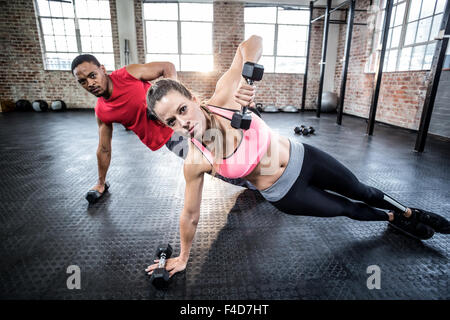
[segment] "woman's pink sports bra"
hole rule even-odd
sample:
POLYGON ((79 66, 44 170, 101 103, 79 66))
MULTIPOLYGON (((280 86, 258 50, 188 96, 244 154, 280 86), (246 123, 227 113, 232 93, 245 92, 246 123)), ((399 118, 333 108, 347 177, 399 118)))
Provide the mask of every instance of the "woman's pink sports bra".
MULTIPOLYGON (((242 139, 234 152, 229 156, 222 159, 221 163, 214 162, 214 158, 212 154, 201 142, 194 138, 190 138, 194 145, 202 152, 205 157, 214 167, 217 173, 228 178, 239 178, 244 177, 251 173, 258 164, 266 152, 270 144, 270 140, 271 130, 263 120, 253 113, 249 130, 242 130, 242 139)), ((231 121, 233 115, 236 110, 227 109, 208 105, 207 108, 213 113, 223 117, 231 121)))

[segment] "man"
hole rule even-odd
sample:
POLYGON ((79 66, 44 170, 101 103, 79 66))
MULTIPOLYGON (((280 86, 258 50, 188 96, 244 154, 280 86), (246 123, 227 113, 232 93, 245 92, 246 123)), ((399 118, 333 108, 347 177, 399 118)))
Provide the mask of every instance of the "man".
MULTIPOLYGON (((143 64, 132 64, 117 70, 108 75, 105 68, 93 55, 84 54, 76 57, 72 62, 71 69, 79 84, 86 90, 98 98, 95 108, 95 112, 99 129, 99 144, 97 149, 98 181, 85 197, 91 203, 95 202, 107 189, 106 176, 111 160, 111 144, 113 127, 111 123, 121 123, 126 128, 133 131, 145 145, 153 151, 157 150, 165 144, 172 151, 180 157, 185 157, 187 153, 187 141, 181 137, 175 136, 171 139, 173 131, 155 121, 147 119, 146 94, 151 85, 149 82, 160 77, 177 79, 175 66, 169 62, 154 62, 143 64)), ((222 179, 228 182, 238 185, 250 187, 243 179, 222 179)), ((250 97, 240 97, 244 100, 250 97)))

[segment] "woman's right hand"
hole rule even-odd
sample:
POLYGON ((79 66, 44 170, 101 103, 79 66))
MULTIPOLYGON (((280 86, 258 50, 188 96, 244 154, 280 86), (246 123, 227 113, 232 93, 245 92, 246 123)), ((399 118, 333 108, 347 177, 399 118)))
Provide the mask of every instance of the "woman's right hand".
POLYGON ((239 86, 234 96, 234 100, 238 103, 243 107, 246 106, 255 107, 255 101, 254 103, 255 93, 255 87, 246 83, 247 82, 241 81, 239 86))
MULTIPOLYGON (((166 262, 165 268, 169 273, 169 277, 172 277, 175 273, 180 272, 185 270, 187 264, 187 260, 185 260, 178 256, 179 257, 171 258, 167 259, 166 262)), ((148 267, 144 270, 149 274, 147 275, 151 275, 156 268, 158 268, 159 259, 157 259, 153 261, 156 262, 148 267)))

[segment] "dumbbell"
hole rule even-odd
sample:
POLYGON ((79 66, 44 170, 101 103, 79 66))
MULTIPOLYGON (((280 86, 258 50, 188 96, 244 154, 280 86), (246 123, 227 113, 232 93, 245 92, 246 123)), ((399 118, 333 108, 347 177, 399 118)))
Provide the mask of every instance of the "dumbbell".
POLYGON ((151 278, 151 283, 157 288, 162 288, 167 286, 169 281, 169 272, 165 268, 167 258, 168 259, 171 257, 173 250, 170 244, 167 244, 167 246, 163 245, 158 246, 156 252, 156 256, 159 260, 158 267, 153 272, 151 278))
POLYGON ((302 134, 306 135, 310 134, 314 134, 315 130, 312 126, 310 126, 307 128, 303 125, 300 126, 304 129, 304 133, 302 134))
MULTIPOLYGON (((243 78, 244 77, 248 84, 253 85, 254 81, 259 81, 262 79, 264 71, 264 66, 251 62, 245 62, 242 73, 243 78)), ((233 115, 231 122, 231 126, 234 128, 247 130, 250 128, 251 120, 251 113, 247 112, 248 106, 244 106, 240 111, 236 111, 233 115)))
POLYGON ((311 126, 307 128, 303 125, 299 126, 301 127, 296 127, 294 128, 294 132, 297 134, 301 134, 306 136, 315 132, 315 129, 311 126))

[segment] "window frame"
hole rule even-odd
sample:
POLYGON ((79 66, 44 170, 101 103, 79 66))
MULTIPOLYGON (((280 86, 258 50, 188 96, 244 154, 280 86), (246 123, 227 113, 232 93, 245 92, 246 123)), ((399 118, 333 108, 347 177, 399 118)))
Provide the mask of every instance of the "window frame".
MULTIPOLYGON (((273 72, 267 72, 265 73, 292 74, 304 74, 306 69, 306 64, 308 53, 308 42, 311 15, 305 24, 294 23, 279 23, 279 16, 280 8, 283 9, 289 8, 289 9, 297 11, 308 11, 309 15, 310 11, 309 7, 298 5, 300 6, 294 5, 285 6, 283 5, 257 5, 246 3, 244 8, 267 7, 275 8, 276 12, 275 23, 263 22, 246 22, 244 17, 244 29, 247 24, 262 25, 260 24, 274 26, 274 32, 273 55, 261 55, 268 57, 273 57, 273 72), (278 55, 278 48, 279 26, 287 26, 306 27, 305 53, 305 55, 299 56, 294 56, 278 55), (294 72, 277 72, 277 58, 301 58, 305 59, 305 68, 302 73, 294 72)), ((244 15, 245 17, 245 10, 244 15)))
MULTIPOLYGON (((420 17, 421 11, 425 0, 421 0, 418 17, 414 20, 408 21, 412 3, 412 0, 395 0, 389 28, 388 40, 391 40, 386 46, 386 53, 383 68, 383 72, 399 72, 422 71, 430 70, 430 66, 426 65, 427 51, 429 47, 435 45, 436 40, 431 38, 433 29, 433 25, 435 21, 435 17, 440 15, 443 18, 443 11, 436 14, 436 10, 439 0, 435 0, 434 7, 431 15, 420 17), (431 18, 430 27, 428 31, 427 41, 417 42, 416 41, 420 21, 431 18), (421 60, 421 67, 412 69, 411 66, 413 58, 414 48, 421 46, 425 46, 425 51, 421 60), (396 12, 398 5, 404 3, 405 3, 405 9, 402 24, 396 26, 394 22, 396 12), (412 43, 405 45, 405 41, 408 28, 410 23, 416 23, 414 36, 414 40, 412 43), (393 31, 395 28, 401 26, 401 32, 398 45, 397 47, 391 47, 393 31), (402 57, 402 50, 411 48, 408 57, 408 67, 401 67, 402 57), (388 69, 389 61, 391 52, 397 50, 396 57, 395 68, 392 70, 388 69)), ((372 59, 379 55, 381 42, 381 36, 382 30, 375 29, 372 37, 373 45, 371 56, 372 59)), ((384 1, 384 5, 378 4, 377 22, 380 17, 384 20, 386 2, 384 1)), ((367 73, 374 73, 373 66, 369 65, 367 73)), ((370 64, 370 58, 366 63, 370 64)), ((381 25, 384 23, 381 20, 381 25)))
MULTIPOLYGON (((39 32, 44 70, 47 71, 71 71, 70 69, 54 68, 50 68, 47 62, 47 54, 72 54, 77 55, 84 54, 102 55, 107 54, 112 56, 113 60, 111 68, 107 68, 108 71, 113 71, 115 68, 114 45, 112 42, 112 52, 102 51, 82 51, 82 45, 79 20, 83 20, 87 22, 91 20, 109 21, 111 28, 111 41, 113 42, 111 11, 110 14, 110 18, 81 18, 77 17, 76 0, 71 0, 71 3, 73 11, 73 17, 58 16, 46 15, 41 15, 39 8, 38 0, 34 0, 35 12, 39 32), (68 19, 73 20, 75 31, 75 40, 76 38, 77 51, 51 51, 47 50, 47 46, 45 40, 45 36, 42 24, 42 19, 62 19, 60 20, 68 19)), ((53 32, 53 37, 56 37, 53 32)), ((55 50, 56 48, 56 41, 55 43, 55 50)), ((52 0, 46 0, 49 2, 52 0)), ((67 34, 63 35, 67 37, 67 34)))
POLYGON ((178 64, 179 68, 178 72, 211 72, 215 71, 214 58, 214 45, 213 41, 214 35, 214 7, 212 7, 213 12, 213 16, 211 21, 199 20, 182 20, 180 10, 180 4, 207 4, 213 6, 215 5, 211 2, 191 1, 182 2, 176 1, 172 2, 156 1, 144 1, 143 6, 147 3, 155 3, 159 4, 172 3, 177 3, 177 20, 160 19, 156 20, 152 19, 146 19, 145 15, 145 11, 144 6, 142 12, 144 45, 145 55, 145 60, 147 63, 147 56, 160 54, 161 55, 178 55, 178 64), (148 47, 147 26, 147 22, 176 22, 177 26, 177 53, 169 52, 149 52, 148 47), (201 23, 209 24, 211 28, 211 53, 182 53, 182 29, 181 25, 186 22, 201 23), (182 59, 183 54, 185 56, 202 56, 211 57, 213 60, 212 69, 207 71, 191 70, 183 70, 182 59))

